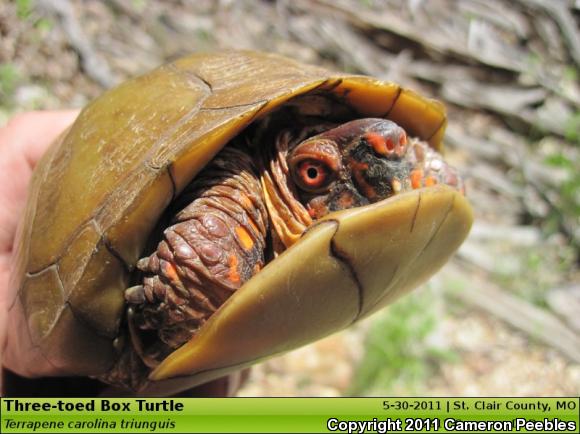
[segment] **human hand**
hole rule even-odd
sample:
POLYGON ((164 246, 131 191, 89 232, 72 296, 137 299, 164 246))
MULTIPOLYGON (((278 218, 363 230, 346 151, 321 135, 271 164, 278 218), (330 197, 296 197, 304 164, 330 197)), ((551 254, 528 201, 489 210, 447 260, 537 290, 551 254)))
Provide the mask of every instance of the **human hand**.
POLYGON ((7 334, 7 313, 9 305, 14 299, 16 288, 9 287, 10 273, 10 266, 12 259, 13 245, 17 226, 26 203, 28 187, 33 169, 46 150, 56 137, 70 125, 78 115, 78 110, 67 110, 65 111, 44 111, 30 112, 17 115, 10 120, 4 127, 0 128, 0 367, 7 334))
MULTIPOLYGON (((78 110, 30 112, 17 115, 0 129, 0 372, 2 364, 2 354, 9 331, 7 326, 8 308, 14 299, 17 288, 10 287, 10 272, 14 240, 18 223, 22 215, 26 203, 29 183, 34 168, 51 143, 71 124, 78 115, 78 110)), ((247 376, 247 370, 210 382, 191 390, 183 392, 182 396, 233 396, 247 376)), ((59 383, 66 381, 69 388, 76 387, 84 393, 91 393, 89 389, 81 389, 88 384, 81 382, 72 386, 71 380, 55 379, 43 379, 41 383, 36 380, 28 380, 15 376, 11 381, 17 381, 17 388, 25 395, 33 392, 58 395, 59 383)), ((99 387, 91 385, 98 393, 103 393, 104 384, 99 387)), ((2 390, 2 375, 0 375, 0 395, 2 390)), ((105 388, 105 393, 115 393, 105 388)))

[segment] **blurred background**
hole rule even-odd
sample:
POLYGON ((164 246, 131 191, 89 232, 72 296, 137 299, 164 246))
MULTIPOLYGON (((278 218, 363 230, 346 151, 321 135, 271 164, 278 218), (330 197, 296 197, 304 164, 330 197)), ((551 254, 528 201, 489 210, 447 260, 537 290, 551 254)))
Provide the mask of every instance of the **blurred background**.
POLYGON ((384 311, 346 331, 254 367, 240 396, 504 395, 580 395, 580 385, 580 0, 318 0, 314 1, 80 0, 0 0, 0 126, 15 112, 37 109, 80 107, 114 84, 190 52, 230 47, 276 52, 309 63, 394 81, 445 102, 450 120, 446 136, 447 156, 466 178, 468 196, 476 209, 476 221, 471 234, 454 259, 426 285, 384 311))

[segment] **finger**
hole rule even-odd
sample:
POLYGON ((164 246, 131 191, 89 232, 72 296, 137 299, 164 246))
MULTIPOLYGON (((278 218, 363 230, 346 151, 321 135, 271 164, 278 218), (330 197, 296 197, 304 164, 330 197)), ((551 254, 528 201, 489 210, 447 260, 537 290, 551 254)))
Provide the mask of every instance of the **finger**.
POLYGON ((33 168, 50 144, 78 115, 78 110, 70 111, 32 112, 17 115, 8 122, 6 126, 0 129, 0 202, 2 206, 0 210, 0 254, 7 254, 11 249, 17 223, 25 203, 28 185, 33 168))
POLYGON ((9 272, 12 248, 18 222, 26 202, 27 191, 32 171, 45 151, 58 135, 70 125, 78 115, 78 110, 65 110, 67 111, 32 112, 15 115, 4 127, 0 128, 0 315, 0 363, 5 343, 6 333, 7 310, 9 302, 13 299, 16 288, 9 288, 9 272))
POLYGON ((61 132, 65 130, 74 120, 78 116, 79 110, 60 110, 58 111, 38 111, 22 113, 15 116, 9 120, 5 127, 0 129, 0 154, 7 152, 17 154, 23 156, 30 167, 34 167, 49 146, 61 132))

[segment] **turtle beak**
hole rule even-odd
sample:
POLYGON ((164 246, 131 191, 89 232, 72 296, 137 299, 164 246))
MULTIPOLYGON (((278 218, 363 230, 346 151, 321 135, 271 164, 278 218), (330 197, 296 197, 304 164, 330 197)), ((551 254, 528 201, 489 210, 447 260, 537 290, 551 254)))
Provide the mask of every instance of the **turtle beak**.
POLYGON ((473 220, 472 209, 463 194, 445 184, 408 191, 373 204, 329 214, 309 229, 300 240, 270 263, 239 290, 216 312, 192 339, 166 358, 150 375, 151 384, 178 381, 182 388, 184 381, 193 385, 205 382, 269 357, 298 347, 342 329, 380 309, 425 281, 443 266, 467 236, 473 220))

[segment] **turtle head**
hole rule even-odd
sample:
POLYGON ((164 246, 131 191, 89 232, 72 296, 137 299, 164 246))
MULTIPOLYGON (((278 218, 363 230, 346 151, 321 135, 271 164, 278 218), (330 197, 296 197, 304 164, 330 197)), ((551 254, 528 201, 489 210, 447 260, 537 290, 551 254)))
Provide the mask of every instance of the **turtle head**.
POLYGON ((287 159, 290 174, 299 200, 313 219, 319 219, 331 212, 375 203, 399 193, 437 184, 447 184, 463 192, 463 185, 455 170, 444 161, 442 157, 425 143, 413 138, 408 139, 406 132, 394 122, 384 119, 367 118, 352 121, 302 141, 290 150, 287 159))

